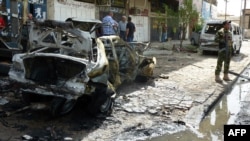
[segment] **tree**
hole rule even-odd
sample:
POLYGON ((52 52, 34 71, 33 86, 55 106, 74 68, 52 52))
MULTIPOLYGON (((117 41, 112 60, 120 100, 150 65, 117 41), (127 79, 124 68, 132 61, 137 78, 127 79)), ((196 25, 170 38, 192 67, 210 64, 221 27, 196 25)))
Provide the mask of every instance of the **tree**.
POLYGON ((178 18, 179 22, 180 41, 180 47, 182 47, 182 44, 184 38, 185 40, 185 36, 187 32, 187 28, 190 24, 193 28, 197 23, 199 19, 199 14, 196 10, 193 5, 193 0, 183 0, 183 1, 180 6, 178 11, 176 12, 171 9, 166 5, 165 6, 166 15, 167 19, 171 19, 178 18))
POLYGON ((178 13, 180 25, 181 31, 181 35, 182 35, 180 39, 180 47, 182 47, 182 44, 184 38, 185 40, 185 36, 187 32, 187 28, 190 23, 194 23, 198 21, 199 15, 199 14, 196 10, 193 5, 193 0, 183 0, 183 3, 180 5, 178 13))

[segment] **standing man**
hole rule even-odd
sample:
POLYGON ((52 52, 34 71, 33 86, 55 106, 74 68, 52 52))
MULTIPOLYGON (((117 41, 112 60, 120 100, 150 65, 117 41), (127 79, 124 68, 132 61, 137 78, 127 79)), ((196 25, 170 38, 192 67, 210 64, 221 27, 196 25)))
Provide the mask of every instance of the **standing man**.
POLYGON ((173 29, 173 38, 175 41, 176 37, 175 39, 176 35, 176 26, 174 26, 173 29))
POLYGON ((28 13, 27 17, 27 21, 26 19, 25 24, 23 24, 21 32, 21 44, 23 48, 23 52, 26 52, 30 47, 29 36, 31 24, 33 23, 35 19, 34 19, 32 14, 30 13, 28 13))
POLYGON ((167 40, 167 27, 164 22, 163 24, 162 22, 162 33, 161 42, 166 42, 167 40))
POLYGON ((134 33, 136 30, 134 23, 132 22, 132 18, 130 17, 128 17, 128 22, 126 28, 126 36, 127 42, 132 42, 134 38, 134 33))
POLYGON ((126 27, 127 23, 126 19, 127 21, 126 16, 122 16, 122 19, 119 23, 119 31, 120 35, 119 33, 121 39, 122 38, 125 42, 126 40, 126 27))
POLYGON ((113 12, 111 11, 110 10, 109 14, 102 19, 102 24, 103 24, 102 26, 103 30, 102 28, 103 32, 102 30, 103 33, 101 33, 105 36, 114 35, 116 35, 117 31, 116 29, 118 28, 118 24, 113 18, 113 12))
POLYGON ((158 23, 160 24, 157 24, 157 32, 159 36, 159 42, 161 42, 162 38, 162 23, 158 23))
POLYGON ((227 20, 222 23, 223 24, 223 28, 222 28, 216 33, 215 38, 215 42, 218 42, 219 44, 219 50, 218 54, 217 65, 215 71, 215 81, 219 83, 222 83, 222 81, 220 77, 220 74, 222 67, 224 61, 224 75, 223 80, 228 81, 230 81, 230 77, 229 79, 228 74, 230 64, 232 48, 232 34, 230 30, 230 25, 231 21, 227 21, 227 20))

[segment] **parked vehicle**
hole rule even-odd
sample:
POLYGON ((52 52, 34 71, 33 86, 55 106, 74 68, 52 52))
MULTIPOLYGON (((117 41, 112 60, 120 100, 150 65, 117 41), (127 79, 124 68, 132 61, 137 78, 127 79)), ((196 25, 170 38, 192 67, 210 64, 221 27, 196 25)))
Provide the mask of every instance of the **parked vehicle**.
MULTIPOLYGON (((200 39, 200 49, 204 54, 204 51, 218 51, 219 49, 218 43, 214 42, 216 32, 222 28, 223 26, 222 24, 224 20, 212 20, 205 23, 201 32, 200 39)), ((237 23, 231 22, 231 27, 230 29, 232 33, 233 47, 233 54, 239 54, 240 52, 241 47, 242 43, 242 32, 240 27, 237 23)))
POLYGON ((195 32, 197 31, 193 31, 191 34, 190 39, 191 45, 199 45, 200 43, 200 35, 201 31, 195 32))
POLYGON ((117 36, 103 36, 99 38, 91 38, 92 33, 101 25, 101 21, 95 20, 82 21, 82 27, 88 27, 84 29, 91 31, 84 31, 79 28, 80 25, 75 28, 71 22, 63 22, 51 20, 44 21, 38 21, 32 24, 30 31, 29 43, 30 45, 29 51, 26 53, 15 54, 12 60, 13 64, 9 72, 9 76, 12 81, 18 84, 24 100, 28 103, 42 103, 45 107, 49 107, 50 113, 54 116, 66 114, 72 110, 76 102, 80 98, 88 98, 88 111, 93 115, 100 113, 110 113, 116 94, 116 90, 122 82, 132 81, 139 77, 145 80, 153 75, 153 71, 156 61, 154 57, 145 57, 117 36), (89 28, 90 25, 94 26, 89 28))

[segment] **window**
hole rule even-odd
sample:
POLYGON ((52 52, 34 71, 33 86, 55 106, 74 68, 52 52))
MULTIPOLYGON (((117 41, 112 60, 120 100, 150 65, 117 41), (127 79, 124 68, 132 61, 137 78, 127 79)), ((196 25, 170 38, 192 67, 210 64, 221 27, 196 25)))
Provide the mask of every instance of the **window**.
POLYGON ((111 6, 115 7, 119 7, 124 8, 125 6, 125 2, 127 1, 123 0, 97 0, 96 3, 97 1, 97 5, 110 5, 111 3, 111 6))
POLYGON ((111 6, 118 7, 125 7, 125 2, 127 1, 123 0, 111 0, 111 6))
POLYGON ((210 34, 214 34, 224 26, 221 24, 207 24, 205 29, 205 33, 210 34))
POLYGON ((164 5, 167 3, 163 1, 165 0, 155 0, 153 1, 151 0, 151 12, 158 12, 165 13, 165 9, 164 5))
POLYGON ((90 3, 94 3, 96 1, 94 0, 74 0, 77 1, 90 3))
POLYGON ((165 5, 169 6, 168 7, 176 12, 178 11, 179 3, 179 1, 177 0, 151 0, 151 12, 158 12, 165 13, 165 5))

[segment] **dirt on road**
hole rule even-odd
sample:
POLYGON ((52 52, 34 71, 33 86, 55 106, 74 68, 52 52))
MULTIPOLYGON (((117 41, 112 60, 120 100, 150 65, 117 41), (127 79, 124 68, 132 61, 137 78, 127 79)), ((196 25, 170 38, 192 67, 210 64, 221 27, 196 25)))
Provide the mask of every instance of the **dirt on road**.
MULTIPOLYGON (((151 137, 159 136, 168 132, 177 132, 186 128, 186 124, 184 120, 185 116, 192 106, 196 105, 205 101, 210 95, 213 87, 218 87, 214 84, 213 77, 216 59, 216 54, 202 55, 198 53, 180 52, 170 51, 166 54, 157 55, 157 65, 154 72, 154 77, 146 83, 139 83, 135 82, 122 85, 117 91, 118 95, 115 101, 114 110, 110 116, 99 115, 98 117, 91 117, 86 111, 86 106, 87 102, 83 99, 79 100, 72 112, 63 116, 55 118, 51 117, 47 110, 35 110, 27 109, 13 114, 7 117, 0 117, 0 140, 4 140, 16 141, 33 139, 38 141, 65 140, 73 140, 94 141, 98 140, 102 141, 121 140, 144 140, 151 137), (199 96, 201 92, 204 93, 204 87, 210 87, 204 95, 204 97, 199 96), (193 99, 192 95, 197 95, 197 100, 193 99)), ((10 112, 25 106, 19 93, 15 91, 2 91, 0 94, 0 99, 7 101, 0 106, 0 112, 10 112)), ((8 81, 8 77, 1 77, 2 82, 8 81)), ((245 59, 242 53, 240 58, 245 59)))

